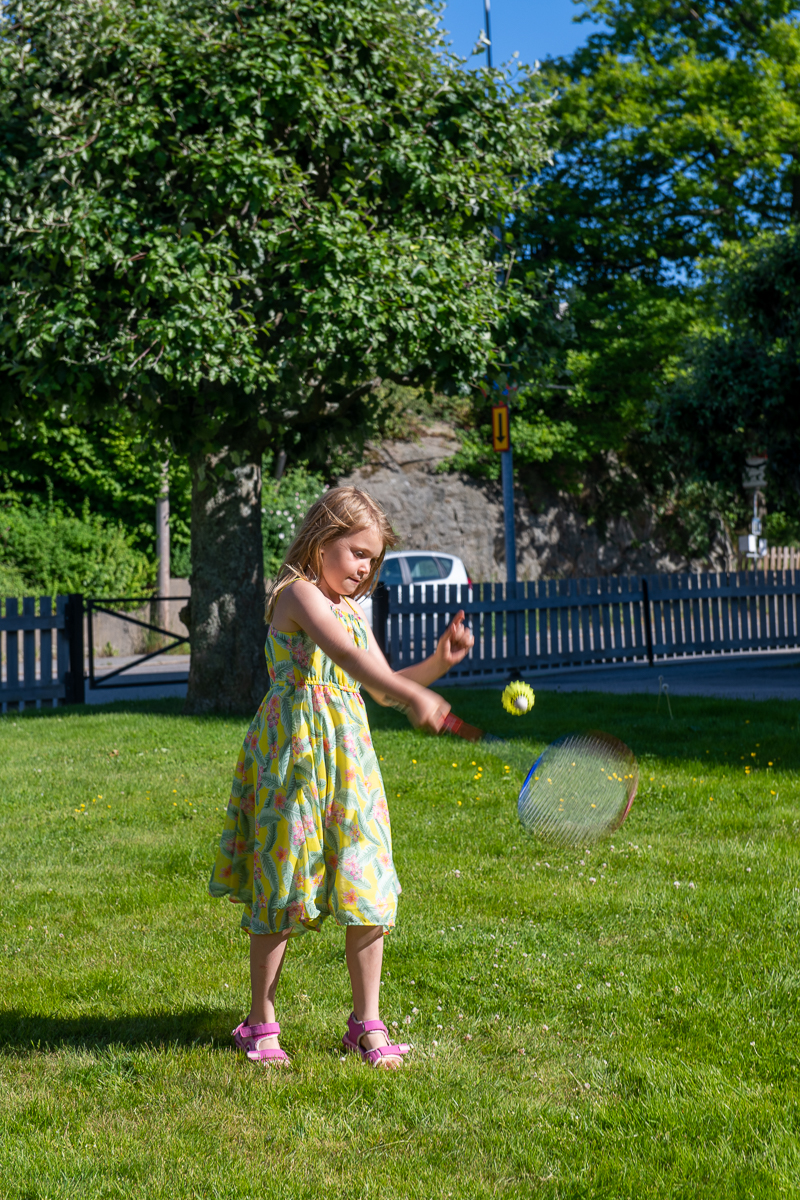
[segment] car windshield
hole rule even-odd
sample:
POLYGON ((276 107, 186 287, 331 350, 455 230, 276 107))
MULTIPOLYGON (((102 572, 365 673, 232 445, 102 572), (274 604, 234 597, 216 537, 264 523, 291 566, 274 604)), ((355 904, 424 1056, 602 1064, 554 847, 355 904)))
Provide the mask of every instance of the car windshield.
POLYGON ((433 555, 411 555, 406 557, 406 562, 410 573, 411 583, 417 583, 435 581, 445 578, 450 572, 450 561, 433 555))
POLYGON ((385 560, 382 566, 380 576, 380 581, 389 586, 402 585, 403 581, 401 568, 399 559, 393 558, 385 560))

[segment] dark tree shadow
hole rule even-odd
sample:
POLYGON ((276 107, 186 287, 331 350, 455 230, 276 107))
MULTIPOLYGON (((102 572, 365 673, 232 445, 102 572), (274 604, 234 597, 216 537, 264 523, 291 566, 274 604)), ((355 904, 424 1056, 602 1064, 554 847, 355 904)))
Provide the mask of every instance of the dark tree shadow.
MULTIPOLYGON (((693 763, 702 762, 724 766, 740 763, 740 755, 751 761, 751 751, 757 751, 753 769, 766 769, 771 760, 780 770, 800 770, 800 704, 792 699, 748 700, 683 695, 671 696, 671 718, 665 701, 658 705, 658 696, 646 693, 609 693, 541 691, 530 714, 522 719, 506 713, 501 705, 499 688, 438 688, 462 719, 504 739, 532 742, 541 747, 567 733, 601 729, 625 742, 638 755, 693 763)), ((370 724, 374 731, 409 729, 407 720, 397 711, 380 707, 367 699, 370 724)))
MULTIPOLYGON (((0 721, 9 719, 16 720, 42 720, 63 719, 77 716, 98 718, 110 714, 155 715, 182 718, 184 701, 180 696, 159 699, 124 700, 120 699, 104 704, 65 705, 55 708, 43 706, 37 709, 32 707, 20 711, 10 709, 0 717, 0 721)), ((212 724, 252 720, 253 712, 243 711, 237 714, 192 714, 191 720, 212 724)))
POLYGON ((231 1031, 241 1019, 241 1014, 202 1010, 123 1014, 115 1017, 90 1015, 68 1018, 9 1009, 0 1012, 0 1051, 24 1054, 67 1047, 98 1051, 114 1046, 163 1048, 200 1045, 216 1048, 232 1048, 231 1031))

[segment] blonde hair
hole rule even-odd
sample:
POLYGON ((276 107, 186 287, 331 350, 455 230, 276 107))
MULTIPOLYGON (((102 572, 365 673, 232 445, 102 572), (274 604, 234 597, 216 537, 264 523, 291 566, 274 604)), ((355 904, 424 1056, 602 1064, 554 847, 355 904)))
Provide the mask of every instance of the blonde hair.
POLYGON ((289 548, 277 577, 267 591, 265 618, 267 622, 271 620, 275 604, 281 591, 292 582, 302 579, 316 583, 320 577, 322 565, 321 551, 331 542, 348 534, 374 526, 382 539, 383 547, 365 581, 353 596, 357 599, 369 594, 377 582, 386 549, 394 547, 398 540, 385 513, 378 503, 366 492, 353 486, 344 486, 328 490, 309 509, 294 540, 289 548))

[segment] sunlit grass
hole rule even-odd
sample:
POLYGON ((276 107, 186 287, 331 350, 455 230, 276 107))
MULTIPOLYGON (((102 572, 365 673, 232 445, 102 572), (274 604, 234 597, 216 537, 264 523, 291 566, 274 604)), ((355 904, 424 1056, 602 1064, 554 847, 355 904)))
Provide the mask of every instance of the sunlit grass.
POLYGON ((400 1077, 370 1070, 338 1053, 349 1003, 343 937, 332 925, 291 945, 281 986, 280 1017, 293 1068, 284 1075, 255 1068, 234 1054, 228 1034, 247 1011, 246 947, 235 906, 207 898, 206 883, 244 721, 182 718, 173 703, 0 717, 0 947, 3 957, 0 1076, 0 1194, 12 1200, 34 1197, 258 1198, 509 1196, 773 1196, 798 1192, 798 935, 800 900, 798 709, 794 704, 675 699, 673 722, 650 698, 541 693, 529 717, 505 715, 496 690, 449 693, 459 715, 502 734, 524 735, 534 749, 572 729, 602 728, 626 740, 639 757, 642 783, 630 817, 616 837, 586 853, 554 850, 525 838, 515 820, 516 789, 501 761, 459 741, 422 738, 390 711, 372 713, 390 801, 397 863, 403 886, 399 925, 387 940, 383 1013, 414 1049, 400 1077))

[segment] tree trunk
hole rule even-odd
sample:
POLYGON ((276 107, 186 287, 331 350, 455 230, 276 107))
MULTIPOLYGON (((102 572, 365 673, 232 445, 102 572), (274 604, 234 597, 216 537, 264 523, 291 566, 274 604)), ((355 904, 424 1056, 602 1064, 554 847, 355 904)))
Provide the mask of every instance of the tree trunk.
POLYGON ((265 636, 263 552, 261 522, 261 461, 264 436, 252 427, 223 452, 192 458, 191 560, 192 564, 190 614, 191 660, 185 713, 254 713, 268 688, 264 651, 265 636))

